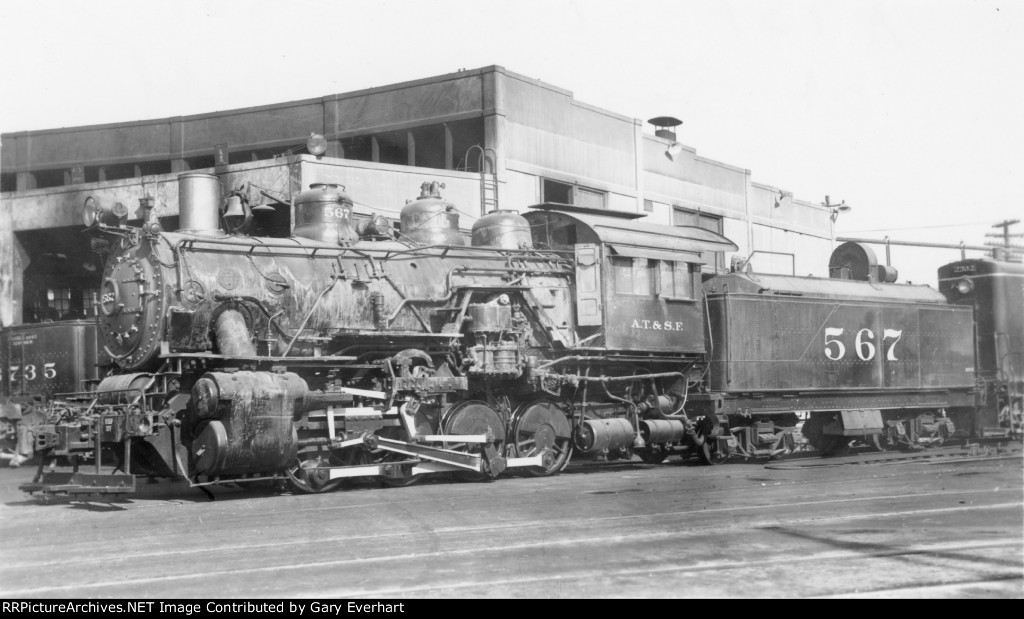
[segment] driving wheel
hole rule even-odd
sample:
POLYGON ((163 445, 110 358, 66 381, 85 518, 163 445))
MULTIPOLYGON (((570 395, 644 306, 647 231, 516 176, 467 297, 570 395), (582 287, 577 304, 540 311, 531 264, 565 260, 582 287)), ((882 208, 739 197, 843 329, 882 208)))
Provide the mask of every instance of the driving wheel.
POLYGON ((328 470, 317 468, 331 466, 330 455, 322 452, 317 452, 316 455, 300 454, 295 465, 286 471, 289 480, 292 486, 297 490, 304 493, 320 493, 332 491, 342 486, 346 479, 330 479, 330 475, 328 470))
MULTIPOLYGON (((490 434, 494 439, 493 446, 497 454, 504 454, 505 424, 497 411, 485 402, 478 400, 468 400, 454 405, 445 415, 443 425, 445 435, 475 435, 490 434)), ((465 470, 454 472, 453 477, 465 481, 483 481, 490 478, 486 473, 465 470)), ((464 451, 470 453, 480 453, 482 445, 473 443, 447 443, 445 448, 457 451, 464 451)))
POLYGON ((512 432, 512 452, 515 457, 529 457, 541 455, 543 465, 525 469, 527 473, 536 476, 547 476, 559 473, 568 465, 572 451, 571 426, 564 412, 552 402, 545 400, 524 403, 514 414, 512 432))

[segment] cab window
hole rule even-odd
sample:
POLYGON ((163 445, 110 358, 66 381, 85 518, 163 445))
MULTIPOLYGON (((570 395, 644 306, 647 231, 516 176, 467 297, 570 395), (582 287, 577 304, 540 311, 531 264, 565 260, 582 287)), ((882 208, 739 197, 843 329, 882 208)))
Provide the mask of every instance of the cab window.
POLYGON ((660 296, 675 299, 693 300, 693 279, 690 272, 689 264, 684 262, 660 261, 659 274, 660 296))
POLYGON ((661 297, 661 298, 690 300, 694 299, 693 280, 688 263, 635 257, 613 256, 611 261, 614 277, 614 292, 621 295, 661 297))
POLYGON ((651 296, 655 293, 653 283, 658 261, 644 258, 635 258, 616 256, 611 259, 614 276, 614 288, 616 294, 640 296, 651 296))

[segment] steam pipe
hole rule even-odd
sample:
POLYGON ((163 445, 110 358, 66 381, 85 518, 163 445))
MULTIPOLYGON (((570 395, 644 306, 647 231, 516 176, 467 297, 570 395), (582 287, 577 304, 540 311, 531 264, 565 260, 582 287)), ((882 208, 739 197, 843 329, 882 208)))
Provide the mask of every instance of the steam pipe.
POLYGON ((253 357, 258 355, 250 339, 247 327, 241 313, 236 310, 225 310, 218 316, 215 327, 218 346, 221 354, 234 357, 253 357))
POLYGON ((322 291, 313 304, 299 326, 294 336, 280 356, 285 358, 304 329, 306 324, 324 296, 331 291, 339 279, 332 279, 331 284, 322 291))

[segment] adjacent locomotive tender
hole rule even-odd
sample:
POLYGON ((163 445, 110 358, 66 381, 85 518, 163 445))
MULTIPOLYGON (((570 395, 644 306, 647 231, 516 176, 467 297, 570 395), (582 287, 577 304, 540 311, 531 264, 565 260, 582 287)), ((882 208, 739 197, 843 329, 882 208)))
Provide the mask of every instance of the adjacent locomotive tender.
POLYGON ((79 390, 84 385, 98 382, 103 356, 98 347, 97 328, 96 322, 82 319, 64 321, 17 325, 0 330, 0 452, 0 458, 14 467, 30 459, 36 451, 34 437, 25 433, 25 429, 46 423, 49 404, 57 394, 79 390))
POLYGON ((700 228, 656 226, 570 206, 543 205, 524 215, 499 209, 476 221, 469 245, 458 227, 458 213, 431 182, 402 211, 399 235, 383 216, 355 222, 351 199, 339 185, 317 184, 294 198, 292 235, 286 238, 248 236, 253 210, 244 191, 233 191, 222 201, 217 176, 189 172, 179 177, 180 230, 169 233, 147 217, 140 227, 127 226, 124 217, 91 201, 86 212, 105 258, 99 302, 99 335, 110 369, 94 390, 63 395, 53 405, 48 423, 34 428, 36 447, 55 455, 93 457, 95 473, 48 473, 25 489, 50 493, 121 493, 133 491, 136 475, 186 477, 195 485, 287 479, 300 492, 330 491, 355 478, 377 478, 401 486, 429 473, 450 472, 469 479, 491 479, 508 470, 544 476, 561 472, 575 452, 659 462, 675 452, 711 464, 734 450, 755 447, 764 431, 796 426, 798 411, 807 417, 802 432, 822 452, 839 449, 855 437, 891 444, 907 442, 908 420, 940 411, 973 428, 976 407, 974 310, 928 287, 895 284, 895 271, 879 265, 868 248, 848 242, 832 254, 832 279, 737 272, 701 280, 701 251, 736 251, 729 239, 700 228), (117 457, 121 474, 100 473, 103 450, 117 457))

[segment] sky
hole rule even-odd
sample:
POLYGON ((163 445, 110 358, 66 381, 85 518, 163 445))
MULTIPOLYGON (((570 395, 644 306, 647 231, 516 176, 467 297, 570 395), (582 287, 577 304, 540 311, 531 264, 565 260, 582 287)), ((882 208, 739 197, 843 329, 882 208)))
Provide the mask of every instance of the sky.
MULTIPOLYGON (((752 180, 792 192, 797 200, 844 202, 853 208, 836 219, 836 236, 984 245, 994 223, 1024 214, 1024 0, 489 0, 485 2, 414 0, 132 0, 0 0, 0 17, 5 25, 0 44, 0 131, 7 132, 177 116, 310 98, 493 65, 573 91, 577 100, 639 119, 670 114, 684 121, 677 138, 705 157, 752 170, 752 180)), ((936 265, 959 258, 957 251, 893 248, 893 262, 905 280, 934 285, 936 265)))

